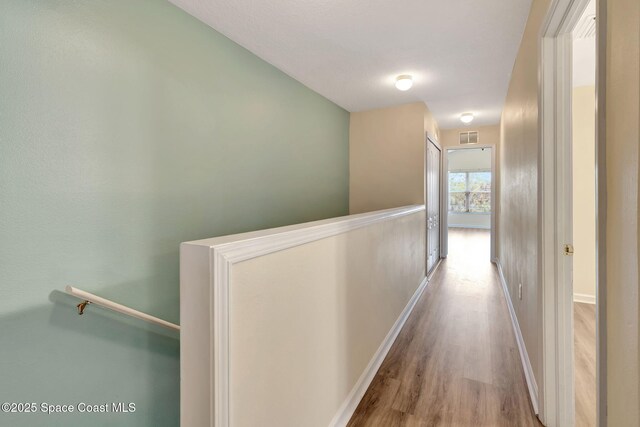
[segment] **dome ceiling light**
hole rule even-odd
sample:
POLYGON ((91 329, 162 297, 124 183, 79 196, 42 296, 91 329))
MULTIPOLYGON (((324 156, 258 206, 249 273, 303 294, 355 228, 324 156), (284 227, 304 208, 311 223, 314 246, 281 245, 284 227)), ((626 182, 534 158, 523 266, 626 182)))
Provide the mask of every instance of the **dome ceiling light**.
POLYGON ((401 75, 396 78, 395 85, 396 88, 401 91, 406 91, 410 89, 412 87, 413 83, 412 76, 410 75, 401 75))
POLYGON ((460 119, 463 123, 468 124, 472 122, 474 118, 474 117, 473 113, 463 113, 460 117, 460 119))

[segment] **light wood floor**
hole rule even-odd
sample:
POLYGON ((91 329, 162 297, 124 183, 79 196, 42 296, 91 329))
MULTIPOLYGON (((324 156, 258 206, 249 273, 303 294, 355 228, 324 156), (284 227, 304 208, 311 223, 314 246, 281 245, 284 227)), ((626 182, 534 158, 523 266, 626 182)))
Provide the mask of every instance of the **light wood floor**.
POLYGON ((540 426, 531 406, 508 311, 495 267, 489 261, 489 231, 450 229, 449 256, 441 265, 408 319, 349 423, 350 427, 361 426, 487 426, 540 426))
POLYGON ((576 426, 581 427, 596 427, 596 347, 595 338, 596 334, 595 327, 595 305, 582 303, 574 303, 574 328, 575 382, 576 426))

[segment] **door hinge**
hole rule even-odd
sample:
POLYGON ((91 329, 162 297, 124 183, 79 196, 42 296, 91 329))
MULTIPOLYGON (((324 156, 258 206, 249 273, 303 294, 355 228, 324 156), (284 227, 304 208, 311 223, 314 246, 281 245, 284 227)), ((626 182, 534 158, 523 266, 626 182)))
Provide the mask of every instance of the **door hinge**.
POLYGON ((574 249, 573 245, 569 244, 565 244, 564 247, 564 255, 568 256, 572 256, 574 253, 574 249))

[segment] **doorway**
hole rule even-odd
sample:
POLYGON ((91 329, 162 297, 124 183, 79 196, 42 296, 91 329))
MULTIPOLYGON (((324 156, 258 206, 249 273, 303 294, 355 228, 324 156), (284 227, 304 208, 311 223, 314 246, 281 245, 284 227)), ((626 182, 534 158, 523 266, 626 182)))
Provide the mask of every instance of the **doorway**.
POLYGON ((540 155, 541 187, 541 224, 540 243, 542 254, 540 269, 543 296, 541 302, 543 351, 543 377, 541 419, 548 426, 606 426, 604 386, 606 379, 602 357, 603 351, 604 309, 598 296, 604 292, 604 283, 598 275, 603 273, 597 266, 603 261, 603 242, 600 234, 603 221, 604 204, 597 191, 601 179, 598 173, 603 162, 602 139, 598 137, 597 123, 603 112, 595 106, 604 94, 596 83, 599 70, 597 50, 601 24, 596 18, 597 12, 605 3, 601 0, 560 0, 550 12, 543 30, 541 44, 541 63, 540 122, 542 139, 540 155))
POLYGON ((443 176, 445 196, 446 214, 443 230, 443 258, 447 255, 453 243, 450 239, 450 231, 473 233, 479 235, 488 234, 487 241, 490 247, 482 253, 489 253, 489 260, 493 262, 496 258, 495 249, 495 193, 496 185, 495 162, 495 147, 491 145, 474 145, 470 147, 447 148, 445 158, 445 166, 443 176))
POLYGON ((574 361, 575 426, 596 427, 596 339, 595 326, 596 318, 595 307, 596 297, 596 195, 595 182, 596 178, 595 157, 595 77, 596 48, 595 43, 595 0, 591 0, 578 21, 572 33, 572 65, 571 112, 572 150, 571 156, 572 200, 572 229, 574 253, 571 260, 572 264, 574 361))

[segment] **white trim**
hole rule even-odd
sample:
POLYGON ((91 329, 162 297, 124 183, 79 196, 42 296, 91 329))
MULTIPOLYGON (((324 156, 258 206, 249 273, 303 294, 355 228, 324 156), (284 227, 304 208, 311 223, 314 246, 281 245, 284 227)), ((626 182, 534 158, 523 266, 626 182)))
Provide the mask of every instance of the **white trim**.
POLYGON ((500 280, 510 315, 512 325, 516 339, 523 368, 531 402, 535 413, 539 415, 538 392, 538 388, 533 371, 524 340, 512 302, 503 272, 502 266, 499 260, 496 260, 500 280))
POLYGON ((595 295, 584 294, 578 293, 574 293, 573 296, 573 300, 574 302, 591 304, 596 304, 596 300, 595 295))
POLYGON ((441 200, 441 223, 440 246, 441 248, 440 253, 441 259, 448 257, 448 156, 448 148, 441 148, 441 194, 440 192, 441 200))
MULTIPOLYGON (((452 169, 448 170, 448 172, 453 173, 467 173, 486 172, 491 172, 491 168, 487 169, 488 168, 479 168, 477 169, 452 169)), ((460 148, 459 147, 454 149, 460 150, 460 148)), ((466 149, 470 149, 471 148, 465 147, 466 149)), ((448 150, 453 150, 449 148, 448 150)), ((481 149, 484 147, 480 147, 481 149)))
POLYGON ((439 166, 440 170, 439 211, 439 219, 438 223, 439 229, 439 251, 438 258, 431 270, 432 274, 442 258, 446 257, 446 251, 447 249, 445 239, 446 234, 447 208, 443 198, 444 194, 446 172, 444 170, 444 153, 442 147, 436 138, 427 131, 424 146, 424 178, 423 199, 425 203, 425 223, 427 224, 425 236, 425 270, 429 276, 429 229, 428 225, 429 221, 429 213, 426 208, 428 203, 429 173, 428 166, 429 162, 428 151, 429 143, 433 144, 436 149, 440 151, 440 159, 439 166))
POLYGON ((441 265, 443 260, 441 257, 437 262, 433 269, 429 273, 427 276, 427 282, 430 282, 431 280, 434 276, 441 265))
MULTIPOLYGON (((497 160, 498 153, 496 144, 474 144, 470 146, 460 146, 444 147, 443 152, 443 175, 442 179, 443 183, 442 192, 443 200, 442 205, 446 215, 443 216, 443 230, 441 247, 443 247, 442 256, 446 257, 448 253, 448 229, 450 226, 448 223, 448 204, 449 200, 448 181, 448 173, 449 151, 453 151, 469 149, 491 149, 491 172, 492 176, 491 207, 491 212, 487 214, 472 214, 475 215, 490 215, 491 231, 490 246, 490 258, 493 263, 497 258, 497 222, 498 184, 499 174, 497 160)), ((473 228, 466 226, 462 228, 473 228)), ((467 215, 472 213, 463 213, 467 215)))
MULTIPOLYGON (((342 427, 347 425, 385 358, 398 335, 412 311, 423 292, 429 282, 425 277, 385 338, 358 380, 330 423, 328 427, 342 427)), ((432 269, 435 271, 440 262, 432 269)))
MULTIPOLYGON (((181 347, 200 345, 203 353, 213 365, 209 372, 208 384, 203 388, 201 383, 197 389, 210 395, 209 407, 198 406, 198 414, 186 414, 182 411, 181 418, 193 417, 198 420, 206 420, 208 425, 218 427, 228 427, 230 422, 229 381, 230 364, 229 355, 229 296, 231 269, 233 264, 275 252, 351 231, 370 225, 425 211, 425 205, 414 205, 405 207, 355 215, 242 234, 182 243, 180 252, 194 250, 204 251, 209 258, 208 266, 214 271, 201 272, 200 280, 210 280, 208 303, 194 307, 194 300, 188 304, 181 291, 181 317, 182 333, 181 347), (185 333, 188 324, 205 324, 208 319, 209 325, 208 334, 200 335, 201 339, 196 344, 190 335, 185 333)), ((181 278, 189 274, 197 275, 191 265, 183 266, 181 258, 181 278)), ((196 393, 196 389, 187 391, 181 380, 181 400, 188 400, 187 393, 196 393)), ((187 374, 181 361, 181 378, 187 374)))
POLYGON ((491 212, 462 212, 448 211, 449 216, 450 215, 460 215, 472 217, 483 216, 491 216, 491 212))
POLYGON ((607 0, 596 0, 597 17, 596 26, 596 165, 596 265, 597 269, 596 278, 596 364, 597 402, 597 427, 607 427, 607 329, 606 325, 607 311, 607 281, 606 230, 607 226, 606 133, 606 112, 607 96, 606 92, 607 80, 606 76, 607 62, 607 11, 608 7, 607 0))
POLYGON ((450 224, 449 223, 448 228, 459 228, 476 229, 480 229, 491 230, 491 226, 475 225, 455 224, 450 224))
POLYGON ((317 240, 344 233, 379 222, 390 220, 426 210, 424 205, 413 205, 404 207, 342 217, 330 220, 315 221, 294 226, 281 227, 267 230, 259 233, 248 233, 235 235, 233 241, 229 241, 228 236, 183 243, 184 244, 196 244, 210 247, 212 251, 232 263, 240 262, 271 253, 301 245, 317 240))
POLYGON ((539 246, 540 250, 539 271, 542 292, 539 311, 542 317, 542 368, 540 405, 540 419, 548 427, 574 426, 575 422, 575 403, 574 380, 572 259, 562 253, 564 244, 572 243, 572 176, 571 165, 572 131, 571 126, 572 64, 571 60, 572 40, 571 33, 590 0, 553 0, 551 4, 540 33, 539 90, 539 189, 539 207, 538 214, 540 219, 539 246))

